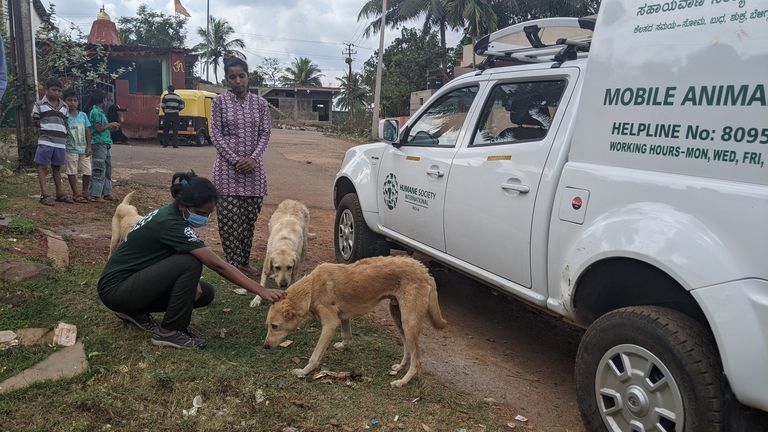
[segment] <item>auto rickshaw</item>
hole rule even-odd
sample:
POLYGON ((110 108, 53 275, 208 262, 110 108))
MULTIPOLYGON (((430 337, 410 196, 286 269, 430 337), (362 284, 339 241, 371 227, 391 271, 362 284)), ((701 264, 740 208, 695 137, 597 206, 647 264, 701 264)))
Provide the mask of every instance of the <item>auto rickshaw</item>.
MULTIPOLYGON (((185 103, 185 107, 179 114, 179 118, 178 133, 179 137, 194 145, 201 146, 208 144, 212 144, 210 136, 212 102, 217 95, 211 92, 199 90, 191 90, 179 89, 174 92, 181 97, 185 103)), ((163 129, 164 113, 161 106, 159 110, 158 133, 158 138, 162 137, 163 129)), ((161 98, 166 95, 168 92, 162 92, 161 98)))

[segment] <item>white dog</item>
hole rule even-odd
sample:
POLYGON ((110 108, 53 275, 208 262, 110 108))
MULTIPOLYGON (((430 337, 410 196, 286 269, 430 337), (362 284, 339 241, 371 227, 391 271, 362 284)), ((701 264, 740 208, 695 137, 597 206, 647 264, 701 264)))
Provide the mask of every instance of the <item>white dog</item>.
MULTIPOLYGON (((306 253, 307 242, 310 237, 308 230, 310 217, 308 208, 300 202, 293 200, 286 200, 281 202, 271 217, 269 223, 269 237, 260 282, 263 287, 270 276, 281 289, 285 289, 301 277, 303 264, 306 253)), ((250 306, 255 307, 261 304, 261 297, 257 296, 252 301, 250 306)))

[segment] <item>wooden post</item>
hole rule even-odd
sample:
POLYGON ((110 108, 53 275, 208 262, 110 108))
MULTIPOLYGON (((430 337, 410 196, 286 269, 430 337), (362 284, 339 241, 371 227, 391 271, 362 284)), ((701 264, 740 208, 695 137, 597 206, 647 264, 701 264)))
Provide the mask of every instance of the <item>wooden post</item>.
POLYGON ((31 22, 31 2, 23 0, 10 0, 9 20, 11 24, 10 40, 12 47, 11 54, 13 60, 7 63, 16 67, 15 81, 18 97, 18 105, 16 111, 16 124, 19 165, 26 166, 32 166, 37 137, 37 131, 33 127, 31 117, 33 107, 36 97, 36 84, 34 74, 34 38, 31 22))

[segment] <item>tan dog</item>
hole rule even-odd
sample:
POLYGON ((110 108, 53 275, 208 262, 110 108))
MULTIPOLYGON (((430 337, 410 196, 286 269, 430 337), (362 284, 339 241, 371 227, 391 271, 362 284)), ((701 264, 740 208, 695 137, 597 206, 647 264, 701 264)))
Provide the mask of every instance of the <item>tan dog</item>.
MULTIPOLYGON (((269 222, 269 235, 260 283, 264 287, 267 281, 270 276, 281 289, 285 289, 301 277, 309 235, 308 231, 310 219, 309 211, 305 205, 295 200, 285 200, 278 205, 269 222)), ((261 297, 257 296, 252 301, 250 306, 255 307, 261 304, 261 297)))
POLYGON ((122 201, 117 207, 113 216, 112 221, 111 239, 110 246, 109 256, 111 256, 121 242, 125 240, 126 235, 142 217, 137 210, 130 202, 132 197, 135 192, 131 192, 126 195, 122 201))
POLYGON ((412 258, 401 256, 368 258, 350 265, 332 264, 321 264, 309 274, 288 288, 286 298, 272 305, 269 309, 266 322, 268 330, 264 348, 276 347, 284 337, 312 315, 319 319, 322 329, 320 338, 305 368, 292 370, 295 375, 303 378, 319 366, 321 357, 329 345, 338 326, 341 325, 343 340, 333 346, 338 349, 343 349, 351 343, 350 319, 361 316, 372 310, 383 299, 390 299, 390 314, 399 331, 404 349, 402 361, 391 368, 393 375, 410 363, 410 367, 402 379, 391 382, 391 387, 403 387, 417 372, 421 363, 418 342, 423 321, 428 315, 434 327, 440 329, 448 325, 441 315, 435 282, 424 265, 412 258))

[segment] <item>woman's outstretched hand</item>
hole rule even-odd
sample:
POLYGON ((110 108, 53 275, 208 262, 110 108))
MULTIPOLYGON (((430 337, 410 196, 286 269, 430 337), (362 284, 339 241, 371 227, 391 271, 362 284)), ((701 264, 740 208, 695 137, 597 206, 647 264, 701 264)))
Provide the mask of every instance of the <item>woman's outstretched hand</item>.
POLYGON ((282 290, 270 289, 263 289, 264 292, 259 294, 262 298, 268 301, 273 303, 285 297, 286 292, 282 290))

